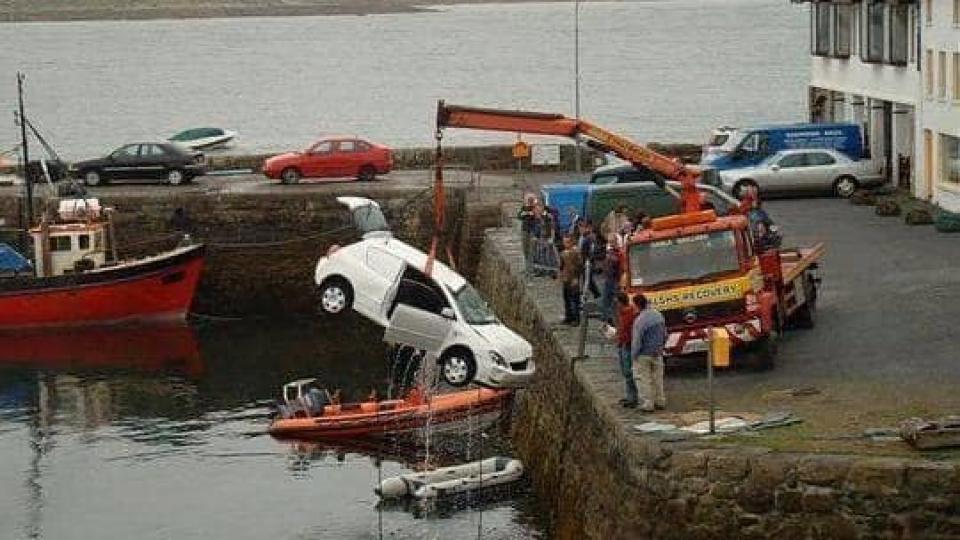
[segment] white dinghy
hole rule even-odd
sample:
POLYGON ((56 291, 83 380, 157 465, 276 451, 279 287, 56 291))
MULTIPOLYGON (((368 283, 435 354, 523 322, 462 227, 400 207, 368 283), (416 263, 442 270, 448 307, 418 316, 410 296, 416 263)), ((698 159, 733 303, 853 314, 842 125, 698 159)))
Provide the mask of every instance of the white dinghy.
POLYGON ((416 499, 429 499, 497 486, 518 480, 523 474, 523 466, 520 460, 498 456, 459 465, 441 468, 426 472, 406 474, 384 480, 375 491, 382 498, 391 498, 412 497, 416 499))

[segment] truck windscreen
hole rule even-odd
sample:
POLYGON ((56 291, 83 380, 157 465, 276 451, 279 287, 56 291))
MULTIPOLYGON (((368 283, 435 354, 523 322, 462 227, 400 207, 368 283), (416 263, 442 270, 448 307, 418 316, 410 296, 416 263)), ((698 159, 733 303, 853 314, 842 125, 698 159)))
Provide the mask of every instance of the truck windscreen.
POLYGON ((725 273, 733 272, 739 269, 739 262, 734 231, 727 230, 653 241, 631 245, 629 249, 629 265, 631 286, 649 286, 676 281, 694 281, 725 273))

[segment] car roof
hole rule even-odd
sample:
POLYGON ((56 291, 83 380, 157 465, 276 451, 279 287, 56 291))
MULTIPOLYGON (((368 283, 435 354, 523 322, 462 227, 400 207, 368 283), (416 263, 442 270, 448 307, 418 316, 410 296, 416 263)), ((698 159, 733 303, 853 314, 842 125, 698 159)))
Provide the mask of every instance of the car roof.
MULTIPOLYGON (((377 237, 363 240, 371 245, 378 245, 390 253, 399 257, 408 265, 421 271, 425 268, 428 256, 426 253, 393 237, 377 237)), ((459 291, 468 281, 439 260, 435 259, 433 266, 432 277, 442 284, 446 285, 454 292, 459 291)))

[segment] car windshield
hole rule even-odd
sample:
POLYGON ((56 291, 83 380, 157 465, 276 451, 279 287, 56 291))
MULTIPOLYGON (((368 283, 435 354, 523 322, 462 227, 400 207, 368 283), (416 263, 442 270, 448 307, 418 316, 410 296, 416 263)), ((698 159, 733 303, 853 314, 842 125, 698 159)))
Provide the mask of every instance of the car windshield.
POLYGON ((739 263, 734 232, 727 230, 659 240, 631 245, 629 249, 629 260, 631 284, 635 286, 652 286, 672 281, 692 281, 739 270, 739 263))
POLYGON ((497 318, 486 303, 475 289, 468 283, 467 283, 452 295, 465 321, 469 324, 492 324, 497 322, 497 318))
POLYGON ((728 134, 728 137, 724 143, 721 147, 721 150, 725 152, 731 152, 737 148, 745 137, 745 133, 740 131, 733 131, 728 134))
POLYGON ((714 133, 708 142, 708 146, 715 147, 724 145, 730 137, 730 132, 717 132, 719 133, 714 133))
POLYGON ((361 234, 378 231, 389 231, 390 229, 385 217, 379 207, 372 204, 368 204, 354 209, 352 213, 354 225, 361 234))

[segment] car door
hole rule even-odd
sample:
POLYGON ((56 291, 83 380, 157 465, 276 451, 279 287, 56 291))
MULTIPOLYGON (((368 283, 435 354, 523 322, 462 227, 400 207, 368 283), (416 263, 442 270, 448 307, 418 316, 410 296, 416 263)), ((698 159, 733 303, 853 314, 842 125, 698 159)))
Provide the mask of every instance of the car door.
POLYGON ((374 245, 368 248, 366 255, 366 268, 355 284, 354 288, 358 310, 367 309, 365 315, 376 320, 384 320, 397 292, 405 264, 403 260, 379 245, 374 245))
POLYGON ((812 151, 807 153, 804 181, 804 188, 813 191, 832 190, 834 178, 840 176, 839 169, 840 165, 834 157, 830 153, 822 151, 812 151))
POLYGON ((140 151, 140 169, 138 175, 142 179, 157 180, 163 178, 166 169, 172 158, 165 150, 162 146, 155 144, 142 144, 140 151))
POLYGON ((119 148, 109 154, 105 161, 102 172, 102 176, 106 179, 136 178, 139 170, 139 158, 140 144, 130 144, 119 148))
POLYGON ((363 156, 359 151, 355 140, 341 140, 337 142, 335 167, 337 176, 345 177, 350 176, 354 177, 358 175, 360 164, 359 162, 363 156))
POLYGON ((762 190, 778 192, 793 191, 803 188, 803 180, 805 161, 805 153, 799 152, 786 154, 771 162, 757 179, 759 185, 762 190))
POLYGON ((302 157, 302 172, 305 177, 326 177, 331 176, 331 163, 334 146, 333 141, 320 141, 307 150, 302 157))
POLYGON ((454 322, 447 318, 437 314, 404 304, 398 304, 390 318, 383 338, 385 342, 411 346, 417 349, 424 350, 435 356, 439 356, 450 336, 454 322))

